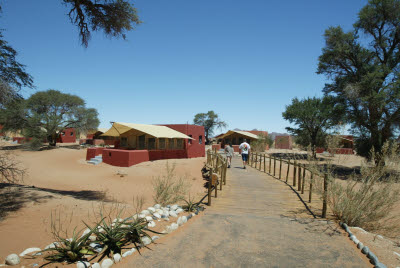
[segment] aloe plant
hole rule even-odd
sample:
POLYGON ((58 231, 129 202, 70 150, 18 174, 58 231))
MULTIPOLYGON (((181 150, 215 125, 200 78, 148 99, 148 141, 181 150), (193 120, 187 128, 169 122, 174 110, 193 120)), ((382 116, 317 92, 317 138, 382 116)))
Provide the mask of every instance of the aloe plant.
POLYGON ((76 227, 73 232, 72 238, 68 239, 63 238, 58 234, 54 234, 56 239, 58 243, 54 243, 54 248, 50 248, 42 250, 41 253, 48 252, 50 253, 43 258, 51 262, 62 262, 67 261, 65 262, 72 263, 82 260, 86 260, 85 255, 92 255, 97 254, 88 246, 89 237, 92 233, 91 231, 84 235, 78 238, 80 232, 76 233, 76 227))
POLYGON ((190 212, 196 212, 197 210, 202 208, 202 207, 199 203, 194 201, 194 198, 192 198, 191 199, 190 194, 188 200, 184 199, 184 202, 187 204, 182 207, 185 211, 190 212))

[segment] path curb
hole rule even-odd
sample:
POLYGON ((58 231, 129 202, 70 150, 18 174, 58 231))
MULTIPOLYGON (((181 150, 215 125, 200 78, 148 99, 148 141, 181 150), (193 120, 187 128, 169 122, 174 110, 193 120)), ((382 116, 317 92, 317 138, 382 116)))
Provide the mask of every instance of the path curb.
POLYGON ((367 257, 370 261, 370 263, 374 265, 374 268, 387 268, 387 266, 382 263, 380 263, 378 257, 366 246, 364 246, 362 242, 358 240, 354 234, 350 231, 349 227, 346 223, 340 222, 339 225, 347 232, 350 239, 350 240, 356 244, 358 249, 360 249, 363 254, 367 256, 367 257))

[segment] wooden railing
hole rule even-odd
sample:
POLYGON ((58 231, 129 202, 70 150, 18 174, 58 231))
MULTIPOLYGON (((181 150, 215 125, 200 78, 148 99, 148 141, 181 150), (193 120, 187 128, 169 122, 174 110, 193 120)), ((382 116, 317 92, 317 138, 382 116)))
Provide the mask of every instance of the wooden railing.
POLYGON ((226 186, 227 170, 227 159, 220 154, 215 150, 208 150, 206 154, 206 166, 209 170, 208 187, 208 204, 210 207, 212 202, 211 198, 213 189, 215 192, 215 199, 218 195, 218 185, 221 192, 224 184, 226 186))
POLYGON ((297 186, 297 192, 304 194, 306 181, 306 172, 308 172, 309 178, 309 187, 308 189, 309 193, 308 197, 310 204, 312 200, 313 186, 313 181, 319 177, 323 180, 323 194, 322 198, 323 202, 322 209, 322 213, 321 217, 326 218, 327 209, 328 189, 328 174, 326 173, 316 172, 310 169, 304 164, 297 162, 297 160, 285 160, 281 158, 277 158, 264 153, 257 153, 251 152, 249 156, 249 165, 254 168, 260 171, 268 174, 280 180, 285 180, 286 184, 290 184, 289 180, 291 176, 293 188, 295 190, 297 186), (287 166, 286 174, 282 174, 282 164, 288 165, 287 166), (277 170, 277 161, 279 165, 277 170), (289 171, 292 166, 292 172, 289 171), (267 169, 267 163, 269 164, 267 169), (293 173, 292 177, 290 173, 293 173))

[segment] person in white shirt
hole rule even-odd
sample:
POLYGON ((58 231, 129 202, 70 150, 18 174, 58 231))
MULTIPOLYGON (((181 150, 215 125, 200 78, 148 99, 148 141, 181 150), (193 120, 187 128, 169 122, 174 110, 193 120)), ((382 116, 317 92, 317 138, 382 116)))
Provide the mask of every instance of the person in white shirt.
POLYGON ((242 168, 245 169, 246 169, 246 166, 251 147, 250 146, 247 142, 245 138, 243 142, 243 143, 240 144, 239 148, 241 151, 242 158, 244 167, 242 168))

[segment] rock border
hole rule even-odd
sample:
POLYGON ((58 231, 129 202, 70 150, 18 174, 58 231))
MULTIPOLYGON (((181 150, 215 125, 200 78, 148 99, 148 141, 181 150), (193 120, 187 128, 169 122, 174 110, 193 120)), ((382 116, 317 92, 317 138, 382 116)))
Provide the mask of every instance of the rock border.
POLYGON ((366 246, 364 246, 364 244, 356 238, 356 237, 351 231, 346 223, 342 222, 339 223, 339 224, 348 234, 348 236, 352 242, 354 242, 357 246, 357 248, 361 250, 361 254, 362 253, 367 256, 367 257, 370 261, 370 263, 374 265, 374 268, 387 268, 387 266, 380 262, 379 261, 378 257, 366 246))
MULTIPOLYGON (((167 221, 172 217, 177 219, 176 223, 174 222, 166 226, 166 229, 161 232, 165 235, 173 232, 183 225, 193 217, 199 214, 205 208, 198 207, 195 212, 188 212, 188 216, 178 216, 180 213, 185 212, 182 207, 176 204, 163 207, 159 204, 152 206, 136 215, 126 218, 128 219, 135 216, 146 219, 149 223, 149 227, 155 227, 155 222, 153 221, 163 219, 167 221), (164 213, 162 215, 160 210, 164 213), (159 213, 156 213, 158 209, 159 213)), ((137 250, 133 248, 121 255, 119 254, 114 255, 112 259, 106 257, 101 263, 90 263, 86 261, 76 261, 77 268, 86 268, 90 267, 95 268, 109 268, 114 264, 131 255, 137 250)), ((0 264, 0 266, 14 266, 20 264, 20 258, 30 254, 42 250, 39 248, 28 248, 20 254, 11 254, 6 257, 5 264, 0 264)), ((145 246, 149 245, 161 237, 157 236, 152 236, 151 238, 145 237, 143 242, 145 246)), ((44 249, 53 247, 56 242, 53 242, 44 249)), ((41 255, 41 253, 36 253, 35 255, 41 255)), ((38 266, 36 263, 32 267, 38 266)), ((121 219, 115 219, 113 222, 121 219)), ((84 236, 87 230, 83 232, 84 236)))

